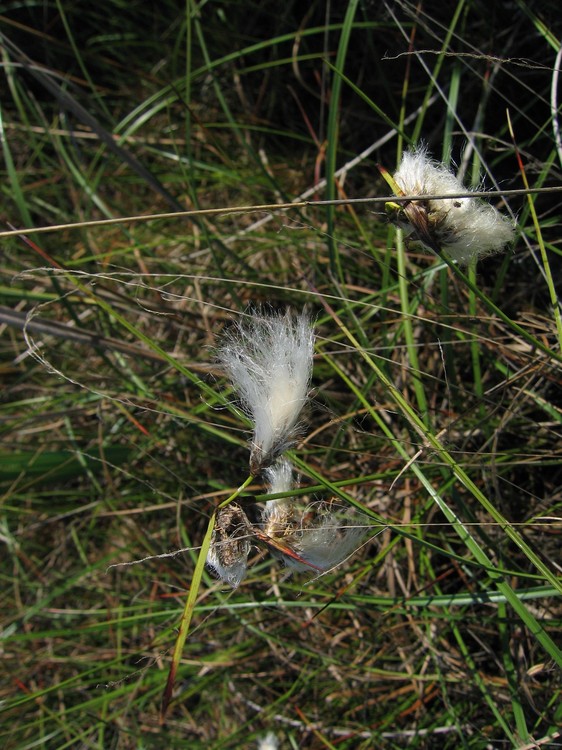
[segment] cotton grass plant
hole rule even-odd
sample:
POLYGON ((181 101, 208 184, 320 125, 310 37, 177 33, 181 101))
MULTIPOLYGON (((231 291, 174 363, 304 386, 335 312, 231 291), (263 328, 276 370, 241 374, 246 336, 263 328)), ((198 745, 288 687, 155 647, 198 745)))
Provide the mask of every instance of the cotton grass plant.
POLYGON ((253 424, 253 435, 250 454, 250 468, 252 476, 263 472, 271 494, 283 494, 282 498, 267 500, 261 514, 261 531, 251 525, 244 510, 234 502, 218 510, 207 558, 208 567, 224 582, 237 589, 245 576, 252 532, 292 569, 324 571, 337 565, 350 555, 359 542, 358 530, 342 528, 342 521, 325 505, 320 514, 299 504, 290 496, 296 486, 292 464, 283 455, 296 439, 299 417, 307 399, 313 365, 314 333, 308 316, 304 313, 297 315, 288 310, 283 316, 258 312, 247 314, 244 322, 229 331, 219 349, 219 359, 253 424))

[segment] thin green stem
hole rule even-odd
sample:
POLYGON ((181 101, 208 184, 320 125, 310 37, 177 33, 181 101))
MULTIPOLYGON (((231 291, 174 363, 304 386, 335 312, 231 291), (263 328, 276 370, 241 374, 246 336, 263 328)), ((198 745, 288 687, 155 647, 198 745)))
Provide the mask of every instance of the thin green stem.
POLYGON ((189 591, 180 623, 177 637, 172 655, 171 663, 167 681, 162 700, 161 713, 161 720, 164 720, 171 699, 179 665, 183 652, 197 600, 207 557, 209 550, 215 525, 217 511, 232 503, 254 480, 254 476, 250 475, 227 499, 220 503, 210 517, 207 529, 200 548, 189 591))

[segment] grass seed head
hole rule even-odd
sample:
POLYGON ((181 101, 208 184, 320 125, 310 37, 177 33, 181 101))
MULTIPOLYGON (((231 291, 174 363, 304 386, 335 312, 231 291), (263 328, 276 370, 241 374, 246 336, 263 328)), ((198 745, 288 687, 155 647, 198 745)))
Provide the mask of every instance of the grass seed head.
MULTIPOLYGON (((309 571, 313 568, 324 571, 336 566, 354 552, 363 533, 360 529, 349 526, 350 515, 331 503, 300 504, 294 497, 287 497, 266 501, 262 516, 262 526, 264 534, 271 539, 278 541, 296 555, 284 554, 282 548, 278 547, 275 555, 282 558, 288 568, 300 571, 309 571)), ((264 471, 271 494, 292 492, 296 484, 291 463, 286 459, 280 459, 264 471)))
POLYGON ((227 583, 234 588, 238 587, 246 575, 247 561, 251 546, 250 541, 251 525, 243 509, 235 502, 218 511, 215 525, 207 558, 207 564, 223 582, 227 583))
POLYGON ((298 433, 298 422, 301 411, 307 399, 312 370, 314 335, 308 316, 303 313, 296 316, 289 311, 284 315, 267 315, 252 313, 248 322, 238 324, 228 335, 217 355, 241 400, 243 408, 252 419, 254 426, 250 463, 250 471, 255 475, 268 466, 291 445, 298 433))
POLYGON ((467 192, 467 188, 445 165, 430 158, 424 146, 404 153, 399 167, 393 178, 405 195, 420 195, 420 201, 413 201, 405 205, 399 213, 398 223, 408 232, 412 233, 423 245, 436 252, 443 250, 455 261, 462 265, 467 265, 472 261, 501 251, 514 240, 514 230, 510 220, 501 214, 492 205, 471 196, 450 199, 444 198, 426 200, 423 196, 455 194, 467 192))
POLYGON ((355 525, 349 525, 353 515, 348 513, 335 511, 331 503, 323 503, 312 512, 303 514, 301 525, 292 533, 288 543, 292 549, 308 566, 292 558, 285 558, 286 565, 293 570, 309 570, 308 565, 323 570, 328 570, 338 565, 350 556, 360 544, 364 531, 355 525))

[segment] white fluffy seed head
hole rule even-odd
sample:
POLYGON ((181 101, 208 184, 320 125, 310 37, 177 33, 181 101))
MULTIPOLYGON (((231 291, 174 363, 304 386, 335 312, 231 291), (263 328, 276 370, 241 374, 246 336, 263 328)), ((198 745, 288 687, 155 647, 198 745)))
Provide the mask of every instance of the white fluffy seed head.
MULTIPOLYGON (((262 513, 263 531, 268 537, 282 537, 295 523, 296 504, 292 497, 288 496, 283 498, 273 499, 266 502, 262 513)), ((281 458, 265 470, 265 474, 270 494, 287 493, 292 491, 295 485, 292 465, 287 459, 281 458)))
MULTIPOLYGON (((320 509, 314 521, 302 524, 291 536, 289 543, 292 550, 303 559, 304 563, 289 557, 285 558, 286 566, 294 570, 310 570, 309 565, 322 570, 328 570, 338 565, 354 553, 359 546, 364 533, 362 528, 352 525, 353 517, 350 513, 334 511, 332 507, 326 506, 320 509)), ((304 514, 303 520, 307 518, 304 514)))
POLYGON ((217 576, 221 580, 234 588, 238 587, 246 575, 247 565, 247 560, 251 547, 250 541, 251 525, 243 509, 236 502, 231 504, 218 511, 210 546, 206 560, 207 564, 217 576))
POLYGON ((223 345, 219 350, 218 357, 241 400, 243 408, 253 421, 254 431, 250 462, 251 473, 256 474, 269 465, 290 446, 297 434, 299 416, 307 398, 312 371, 314 336, 309 317, 305 313, 295 316, 288 311, 285 315, 267 315, 252 313, 248 321, 237 325, 227 336, 223 345))
MULTIPOLYGON (((280 557, 290 569, 297 571, 326 570, 336 566, 352 554, 359 545, 363 533, 362 529, 351 525, 353 514, 333 502, 317 502, 305 505, 289 495, 285 498, 273 499, 266 502, 262 514, 262 528, 265 536, 282 544, 273 551, 274 556, 280 557), (282 546, 296 554, 301 560, 283 552, 282 546)), ((291 493, 299 482, 295 479, 292 464, 286 459, 282 457, 264 471, 270 494, 291 493)))
POLYGON ((258 743, 257 750, 279 750, 279 742, 277 738, 273 732, 268 732, 264 737, 258 739, 258 743))
POLYGON ((464 266, 475 260, 501 251, 514 240, 514 230, 510 220, 501 214, 491 205, 473 197, 424 200, 423 195, 443 195, 467 192, 467 188, 462 183, 445 165, 430 158, 424 146, 404 153, 394 179, 405 195, 420 195, 420 202, 410 203, 410 209, 415 205, 416 211, 409 211, 407 205, 400 213, 400 218, 406 218, 404 228, 415 235, 417 239, 432 250, 437 248, 445 250, 451 258, 464 266))

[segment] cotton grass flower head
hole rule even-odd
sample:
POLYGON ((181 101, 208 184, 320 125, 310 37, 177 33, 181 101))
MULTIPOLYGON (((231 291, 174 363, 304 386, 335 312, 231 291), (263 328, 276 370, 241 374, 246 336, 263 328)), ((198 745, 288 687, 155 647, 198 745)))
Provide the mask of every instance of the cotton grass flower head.
POLYGON ((279 750, 279 741, 273 732, 268 732, 266 735, 258 739, 257 750, 279 750))
POLYGON ((206 562, 220 580, 235 588, 239 586, 246 574, 248 556, 251 548, 250 539, 252 527, 243 509, 237 503, 232 503, 218 511, 206 562))
MULTIPOLYGON (((363 533, 361 529, 349 525, 352 516, 334 503, 317 503, 302 505, 295 498, 288 496, 267 501, 262 514, 262 523, 263 533, 272 541, 281 543, 272 551, 282 558, 288 568, 297 571, 308 571, 312 568, 322 572, 338 565, 355 551, 363 533)), ((265 474, 271 494, 288 493, 295 488, 293 467, 287 459, 281 459, 265 470, 265 474)))
POLYGON ((218 352, 218 359, 224 368, 241 400, 243 409, 252 418, 254 429, 250 459, 250 472, 255 475, 268 466, 293 443, 298 433, 298 422, 301 411, 307 399, 312 370, 314 335, 309 318, 305 313, 294 315, 288 310, 285 315, 251 313, 247 322, 238 323, 227 336, 225 342, 218 352))
POLYGON ((285 563, 290 569, 298 571, 306 570, 312 567, 318 570, 325 571, 332 569, 341 563, 356 551, 364 534, 363 529, 352 523, 353 517, 349 511, 335 507, 333 502, 315 504, 308 506, 302 515, 299 525, 294 529, 287 540, 291 549, 296 553, 297 557, 285 557, 285 563))
POLYGON ((395 208, 396 222, 425 246, 439 254, 443 249, 455 261, 462 265, 467 265, 475 260, 501 251, 514 240, 514 230, 510 220, 488 203, 473 197, 424 199, 424 195, 441 195, 465 193, 467 189, 462 183, 445 165, 430 158, 424 146, 414 150, 405 152, 393 179, 403 195, 417 195, 421 198, 395 208))

